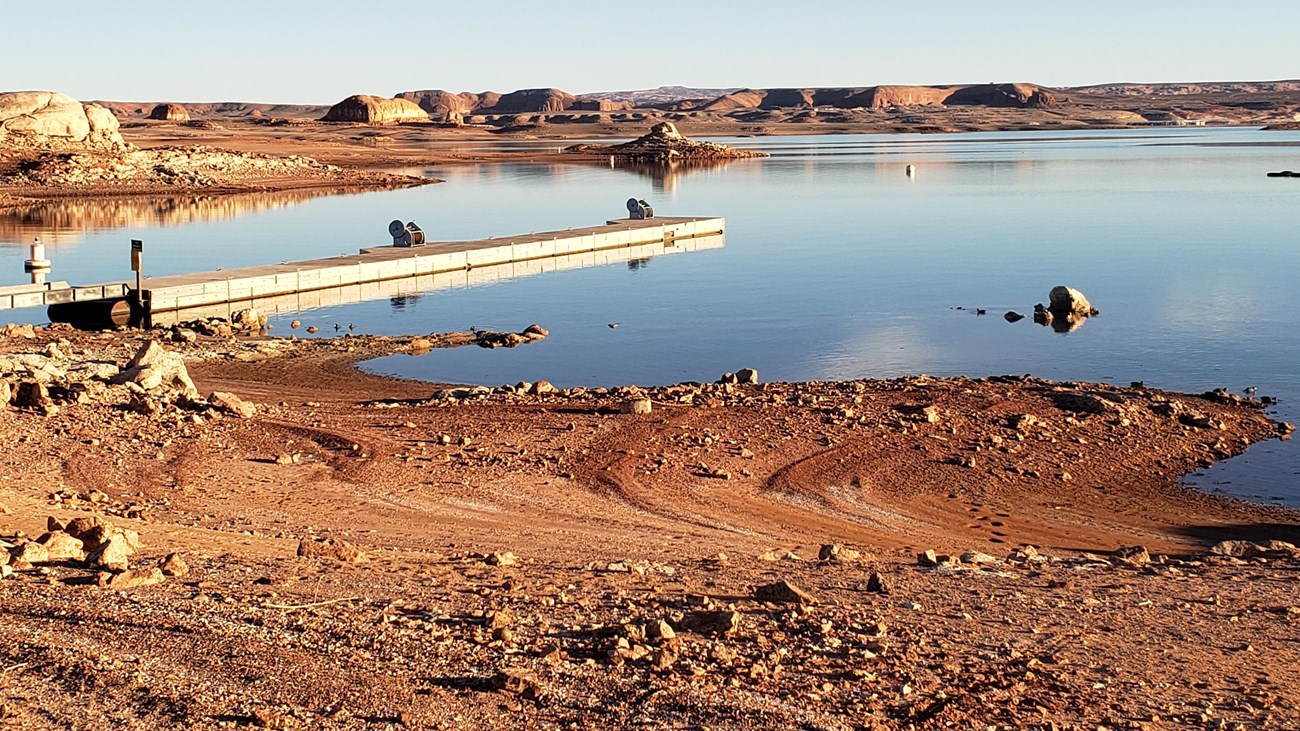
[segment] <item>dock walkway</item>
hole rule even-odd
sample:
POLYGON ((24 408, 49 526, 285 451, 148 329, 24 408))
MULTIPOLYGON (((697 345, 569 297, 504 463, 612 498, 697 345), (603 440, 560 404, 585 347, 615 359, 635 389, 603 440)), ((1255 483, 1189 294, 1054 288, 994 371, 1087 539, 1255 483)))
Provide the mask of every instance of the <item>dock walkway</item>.
POLYGON ((185 317, 220 316, 238 307, 255 306, 272 311, 298 310, 381 297, 401 296, 444 287, 462 286, 556 270, 646 258, 662 254, 723 246, 725 223, 724 218, 664 217, 607 221, 604 225, 467 241, 434 242, 410 247, 390 246, 361 249, 358 254, 251 267, 145 278, 138 292, 124 282, 87 286, 68 286, 66 282, 0 288, 0 309, 49 305, 52 321, 124 324, 128 320, 150 325, 178 321, 185 317))
POLYGON ((154 314, 390 280, 398 280, 498 265, 525 262, 654 244, 669 248, 679 241, 724 234, 725 221, 721 218, 652 218, 643 220, 616 220, 599 226, 470 241, 434 242, 419 246, 366 248, 354 255, 209 272, 157 277, 145 280, 141 297, 145 313, 154 314))

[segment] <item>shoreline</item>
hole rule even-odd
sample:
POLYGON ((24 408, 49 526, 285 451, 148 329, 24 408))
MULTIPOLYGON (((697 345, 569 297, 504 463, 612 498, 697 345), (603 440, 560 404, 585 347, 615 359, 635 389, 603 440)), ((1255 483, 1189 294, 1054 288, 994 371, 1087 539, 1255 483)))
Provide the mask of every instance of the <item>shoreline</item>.
MULTIPOLYGON (((492 143, 497 147, 519 141, 564 143, 572 140, 623 141, 639 138, 649 127, 648 120, 615 124, 552 124, 509 130, 412 123, 383 126, 341 123, 303 122, 285 126, 223 119, 221 125, 192 126, 134 121, 120 128, 125 140, 141 151, 169 151, 179 148, 213 148, 240 155, 279 158, 303 157, 341 168, 341 174, 252 178, 207 186, 154 183, 107 182, 96 185, 0 185, 0 209, 36 203, 83 198, 129 197, 133 198, 322 190, 365 192, 431 184, 440 180, 395 174, 395 170, 416 167, 505 163, 603 165, 605 156, 556 151, 464 150, 430 150, 427 146, 492 143)), ((932 127, 883 123, 857 124, 830 123, 757 125, 728 122, 697 123, 689 120, 677 123, 688 137, 769 137, 856 134, 953 134, 991 132, 1072 132, 1174 129, 1169 127, 1074 122, 1046 125, 1018 122, 932 127)), ((1224 125, 1209 129, 1247 129, 1260 125, 1224 125)), ((17 164, 22 158, 12 158, 0 166, 0 172, 17 164)), ((708 164, 729 164, 735 160, 708 160, 708 164)))
POLYGON ((423 357, 476 341, 478 334, 297 339, 184 335, 186 329, 93 333, 52 326, 0 335, 0 361, 47 374, 48 406, 0 409, 0 538, 7 578, 0 579, 0 714, 8 728, 31 729, 92 723, 186 729, 216 725, 322 729, 584 727, 790 727, 811 723, 835 731, 1000 724, 1017 728, 1107 724, 1154 715, 1183 726, 1206 714, 1251 726, 1300 723, 1300 664, 1292 663, 1300 511, 1210 495, 1179 484, 1177 475, 1282 432, 1252 404, 1232 398, 1010 376, 794 383, 730 383, 581 389, 440 387, 359 372, 357 361, 391 352, 423 357), (30 541, 48 530, 67 536, 76 518, 139 534, 128 571, 95 569, 79 558, 39 561, 30 541), (198 401, 159 387, 110 385, 113 377, 149 337, 185 361, 198 401), (1222 702, 1266 656, 1265 696, 1240 707, 1222 702), (1170 663, 1162 683, 1151 682, 1156 662, 1170 663), (624 413, 646 398, 650 413, 624 413))

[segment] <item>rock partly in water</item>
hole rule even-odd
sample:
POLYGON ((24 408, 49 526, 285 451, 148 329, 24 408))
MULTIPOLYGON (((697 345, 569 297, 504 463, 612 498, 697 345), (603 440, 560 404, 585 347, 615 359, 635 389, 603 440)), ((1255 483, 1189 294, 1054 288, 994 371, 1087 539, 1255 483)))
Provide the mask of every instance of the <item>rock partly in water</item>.
POLYGON ((1083 293, 1073 288, 1059 284, 1049 292, 1049 310, 1055 315, 1073 315, 1087 317, 1098 313, 1083 293))

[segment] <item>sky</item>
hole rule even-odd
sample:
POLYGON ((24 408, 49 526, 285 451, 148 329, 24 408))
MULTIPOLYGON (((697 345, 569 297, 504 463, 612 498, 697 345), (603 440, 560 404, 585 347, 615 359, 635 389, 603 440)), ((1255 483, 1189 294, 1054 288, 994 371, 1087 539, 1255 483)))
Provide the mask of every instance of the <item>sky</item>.
POLYGON ((405 90, 498 91, 552 86, 575 93, 680 85, 698 87, 787 87, 1019 82, 1066 86, 1122 81, 1276 80, 1300 78, 1296 31, 1300 28, 1300 3, 1295 0, 1154 2, 1098 0, 1082 3, 1000 0, 804 0, 800 3, 720 0, 655 0, 649 3, 583 2, 572 0, 445 2, 409 0, 220 0, 72 0, 60 3, 4 2, 0 41, 0 91, 31 89, 60 91, 84 100, 147 101, 232 101, 328 104, 357 93, 391 96, 405 90))

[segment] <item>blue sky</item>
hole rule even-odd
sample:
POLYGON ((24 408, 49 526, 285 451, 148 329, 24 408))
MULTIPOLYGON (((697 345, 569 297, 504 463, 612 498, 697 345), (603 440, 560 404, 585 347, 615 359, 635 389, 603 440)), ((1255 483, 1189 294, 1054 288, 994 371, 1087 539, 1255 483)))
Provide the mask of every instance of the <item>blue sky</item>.
POLYGON ((496 90, 554 86, 573 92, 642 88, 673 84, 708 87, 848 86, 1026 81, 1058 86, 1120 81, 1264 80, 1300 77, 1296 30, 1300 30, 1300 2, 1150 2, 1098 0, 1089 3, 932 0, 926 2, 809 0, 799 3, 653 0, 647 3, 555 1, 452 3, 387 0, 329 1, 77 0, 61 3, 5 3, 0 31, 0 90, 53 89, 84 99, 332 103, 355 92, 388 95, 409 89, 496 90))

